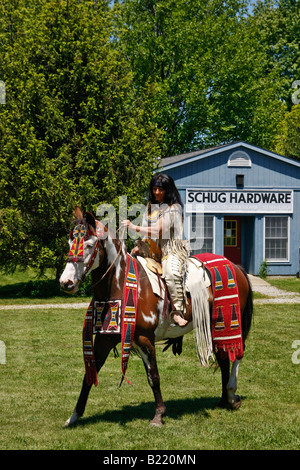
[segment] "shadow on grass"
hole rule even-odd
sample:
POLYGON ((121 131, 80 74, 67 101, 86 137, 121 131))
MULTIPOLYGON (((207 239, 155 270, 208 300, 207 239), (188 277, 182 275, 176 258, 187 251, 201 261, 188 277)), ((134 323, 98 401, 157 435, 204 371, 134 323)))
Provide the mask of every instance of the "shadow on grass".
MULTIPOLYGON (((34 280, 31 280, 27 282, 20 282, 8 285, 0 285, 0 299, 38 298, 49 298, 56 297, 69 298, 69 294, 64 293, 60 288, 59 282, 57 280, 49 279, 38 279, 34 280)), ((81 287, 78 293, 73 295, 75 297, 81 297, 90 294, 90 280, 88 279, 81 287)))
MULTIPOLYGON (((79 419, 75 426, 85 426, 102 422, 117 423, 121 425, 125 425, 129 422, 138 419, 147 420, 150 422, 154 416, 155 410, 155 405, 153 401, 132 405, 127 405, 119 409, 106 411, 103 413, 99 413, 89 417, 83 417, 79 419)), ((198 413, 207 418, 210 416, 209 411, 216 408, 220 398, 212 397, 202 397, 191 399, 168 400, 165 403, 167 409, 166 418, 177 419, 185 415, 190 415, 198 413)))

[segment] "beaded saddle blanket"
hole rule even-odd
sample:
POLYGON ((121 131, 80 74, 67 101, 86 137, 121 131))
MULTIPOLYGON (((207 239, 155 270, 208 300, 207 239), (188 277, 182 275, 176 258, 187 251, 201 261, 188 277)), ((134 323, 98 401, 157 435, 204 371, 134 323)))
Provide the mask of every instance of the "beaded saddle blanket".
POLYGON ((139 280, 136 260, 127 254, 127 262, 125 280, 122 300, 120 299, 107 300, 102 302, 92 299, 86 313, 83 328, 83 352, 86 374, 86 381, 88 385, 93 383, 96 387, 98 383, 96 364, 94 352, 93 337, 94 334, 121 334, 121 356, 122 382, 124 378, 130 383, 125 376, 135 330, 138 301, 138 282, 139 280))
POLYGON ((212 286, 214 297, 212 319, 212 336, 214 351, 227 352, 231 363, 235 360, 243 358, 243 345, 241 321, 241 314, 238 287, 234 268, 229 260, 223 256, 216 255, 211 253, 202 253, 194 256, 210 271, 212 279, 212 286))

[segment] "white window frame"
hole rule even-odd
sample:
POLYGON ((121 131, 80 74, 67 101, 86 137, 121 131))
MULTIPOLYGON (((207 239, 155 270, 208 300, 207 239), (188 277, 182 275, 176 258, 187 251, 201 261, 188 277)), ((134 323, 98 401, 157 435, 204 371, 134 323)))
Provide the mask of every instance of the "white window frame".
POLYGON ((229 157, 227 162, 227 166, 230 167, 250 167, 252 166, 252 162, 250 157, 248 153, 243 150, 237 150, 232 153, 229 157))
POLYGON ((275 263, 277 264, 281 263, 285 264, 290 262, 290 217, 287 215, 284 214, 280 215, 269 215, 264 217, 263 238, 263 247, 264 259, 268 262, 266 263, 271 264, 275 263), (266 255, 266 219, 269 218, 280 218, 278 217, 283 217, 287 218, 287 258, 283 259, 284 258, 267 258, 266 255))
MULTIPOLYGON (((210 217, 212 218, 212 253, 216 252, 215 251, 215 241, 216 243, 215 236, 215 216, 211 214, 203 214, 203 218, 210 217)), ((186 218, 188 223, 188 238, 189 242, 191 239, 192 233, 192 219, 193 213, 189 213, 186 218)), ((190 250, 193 251, 197 251, 195 250, 190 250)))

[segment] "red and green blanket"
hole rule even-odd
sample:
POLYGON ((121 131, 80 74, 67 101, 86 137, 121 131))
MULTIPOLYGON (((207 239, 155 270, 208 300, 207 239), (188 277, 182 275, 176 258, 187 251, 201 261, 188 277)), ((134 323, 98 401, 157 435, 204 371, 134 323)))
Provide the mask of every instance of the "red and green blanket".
POLYGON ((123 294, 123 299, 118 299, 108 300, 101 302, 92 299, 86 313, 83 328, 82 338, 83 340, 83 352, 86 374, 86 381, 88 385, 94 384, 96 387, 98 383, 96 365, 94 351, 93 334, 121 334, 121 345, 122 355, 121 359, 122 377, 121 384, 124 378, 130 383, 125 374, 127 367, 135 330, 138 301, 138 286, 139 280, 137 264, 136 260, 128 254, 123 294))
POLYGON ((212 288, 214 297, 212 317, 212 337, 214 350, 228 353, 230 361, 234 362, 235 358, 240 359, 243 357, 243 345, 241 321, 241 314, 238 287, 235 270, 231 262, 223 256, 216 255, 211 253, 204 253, 193 256, 203 263, 203 264, 210 272, 212 280, 212 288))

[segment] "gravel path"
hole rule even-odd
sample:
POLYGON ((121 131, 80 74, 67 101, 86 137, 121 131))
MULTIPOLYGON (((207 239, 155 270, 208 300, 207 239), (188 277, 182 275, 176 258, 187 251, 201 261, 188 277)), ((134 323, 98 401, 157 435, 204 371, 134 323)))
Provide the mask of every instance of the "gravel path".
POLYGON ((13 309, 14 310, 35 309, 70 309, 68 310, 77 309, 85 309, 85 311, 88 307, 89 303, 85 303, 81 302, 82 303, 69 303, 61 304, 63 303, 51 304, 33 304, 17 305, 19 304, 11 305, 0 305, 0 310, 9 310, 13 309))
POLYGON ((256 299, 254 301, 255 304, 281 304, 296 303, 296 304, 300 303, 300 294, 293 292, 288 292, 270 285, 267 281, 255 276, 249 275, 249 277, 252 287, 253 291, 268 296, 268 298, 256 299))
MULTIPOLYGON (((269 298, 255 299, 253 304, 300 304, 300 294, 293 292, 289 292, 282 290, 270 285, 267 281, 255 276, 249 275, 249 276, 253 291, 266 295, 269 298)), ((16 310, 33 309, 67 309, 71 310, 78 309, 82 309, 86 310, 89 304, 85 302, 80 302, 76 303, 39 304, 15 305, 0 305, 0 310, 16 310)))

